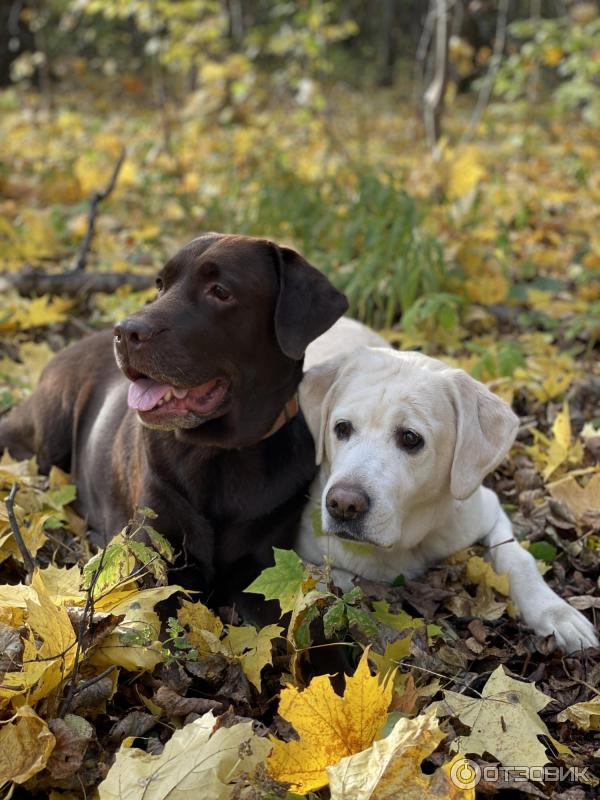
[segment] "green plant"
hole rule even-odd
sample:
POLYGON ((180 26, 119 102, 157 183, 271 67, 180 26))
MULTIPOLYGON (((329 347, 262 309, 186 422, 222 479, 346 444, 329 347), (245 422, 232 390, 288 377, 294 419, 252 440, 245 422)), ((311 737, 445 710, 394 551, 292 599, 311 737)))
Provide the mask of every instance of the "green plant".
POLYGON ((598 56, 600 37, 600 16, 596 15, 592 18, 586 18, 578 22, 566 16, 558 19, 532 20, 519 20, 509 26, 510 33, 522 42, 517 52, 510 55, 501 67, 496 80, 495 93, 511 102, 525 95, 533 69, 542 69, 549 78, 558 78, 552 93, 558 108, 562 111, 580 111, 584 119, 591 124, 598 124, 600 120, 600 93, 597 86, 600 76, 600 60, 598 56))
POLYGON ((314 181, 304 180, 286 167, 282 159, 276 159, 269 167, 259 158, 261 176, 247 185, 237 176, 231 175, 231 192, 214 200, 208 211, 208 228, 228 228, 259 235, 267 231, 274 238, 291 241, 347 294, 350 304, 350 313, 375 327, 388 327, 409 311, 420 298, 439 295, 437 301, 421 308, 421 314, 440 314, 445 325, 452 326, 457 322, 457 301, 449 295, 442 295, 447 285, 449 274, 440 243, 420 228, 421 216, 415 200, 403 190, 396 179, 365 168, 356 176, 353 187, 333 177, 323 176, 314 181))

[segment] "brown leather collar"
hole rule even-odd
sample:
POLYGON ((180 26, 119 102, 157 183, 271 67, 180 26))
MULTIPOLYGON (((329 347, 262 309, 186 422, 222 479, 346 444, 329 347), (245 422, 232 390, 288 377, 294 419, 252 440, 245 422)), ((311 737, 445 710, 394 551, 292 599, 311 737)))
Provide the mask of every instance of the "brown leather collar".
POLYGON ((261 438, 263 440, 273 435, 298 414, 299 404, 297 392, 286 404, 281 412, 276 419, 270 430, 261 438))

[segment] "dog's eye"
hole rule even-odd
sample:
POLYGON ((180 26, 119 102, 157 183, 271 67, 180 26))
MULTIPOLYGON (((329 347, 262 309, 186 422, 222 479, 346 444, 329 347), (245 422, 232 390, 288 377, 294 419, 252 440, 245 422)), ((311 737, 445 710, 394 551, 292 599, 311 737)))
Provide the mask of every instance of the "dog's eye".
POLYGON ((226 302, 232 299, 232 295, 226 288, 219 284, 214 284, 208 289, 208 294, 214 297, 222 302, 226 302))
POLYGON ((160 292, 163 290, 164 286, 162 278, 160 278, 160 277, 156 279, 155 284, 158 291, 160 292))
POLYGON ((351 422, 344 420, 340 420, 335 424, 334 429, 335 434, 338 440, 347 440, 351 435, 354 429, 351 422))
POLYGON ((400 429, 396 435, 398 446, 405 450, 414 452, 422 447, 424 443, 423 437, 416 432, 410 429, 400 429))

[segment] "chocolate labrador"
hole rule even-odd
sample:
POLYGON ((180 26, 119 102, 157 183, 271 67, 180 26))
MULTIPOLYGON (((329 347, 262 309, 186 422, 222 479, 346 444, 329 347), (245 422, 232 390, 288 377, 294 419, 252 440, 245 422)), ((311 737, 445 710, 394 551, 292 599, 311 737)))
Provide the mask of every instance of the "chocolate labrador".
POLYGON ((32 396, 0 421, 0 453, 6 447, 16 459, 36 455, 44 472, 53 464, 69 471, 77 486, 79 510, 104 543, 127 522, 136 506, 148 506, 159 514, 154 526, 173 543, 188 567, 176 579, 190 588, 211 590, 213 602, 223 601, 245 585, 272 560, 272 546, 291 546, 315 467, 313 440, 295 400, 306 345, 329 328, 347 309, 346 299, 325 277, 296 252, 263 239, 236 235, 208 234, 192 240, 167 263, 157 277, 158 296, 151 304, 117 324, 113 331, 98 332, 65 349, 48 364, 32 396))

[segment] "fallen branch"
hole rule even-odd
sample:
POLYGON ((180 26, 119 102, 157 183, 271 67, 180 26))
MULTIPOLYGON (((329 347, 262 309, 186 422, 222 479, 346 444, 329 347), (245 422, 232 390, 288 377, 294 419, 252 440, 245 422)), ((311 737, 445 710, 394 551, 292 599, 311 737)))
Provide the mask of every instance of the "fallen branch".
POLYGON ((5 504, 8 518, 12 532, 23 559, 28 576, 32 576, 35 566, 33 559, 24 541, 18 524, 14 510, 14 502, 16 494, 18 490, 18 484, 14 482, 8 495, 5 500, 5 504))
POLYGON ((84 270, 89 252, 94 233, 96 219, 98 212, 98 207, 101 202, 108 198, 114 189, 122 166, 126 156, 126 151, 124 147, 116 163, 110 180, 106 187, 103 191, 94 191, 90 197, 90 205, 88 213, 88 217, 87 230, 72 268, 74 272, 84 270))
POLYGON ((16 273, 0 273, 0 291, 4 288, 14 288, 21 296, 36 296, 46 294, 76 296, 87 295, 97 292, 112 293, 122 285, 130 285, 133 291, 137 291, 148 288, 154 284, 154 276, 150 275, 125 272, 96 272, 88 273, 81 271, 74 271, 63 273, 49 274, 38 268, 32 268, 16 273))

